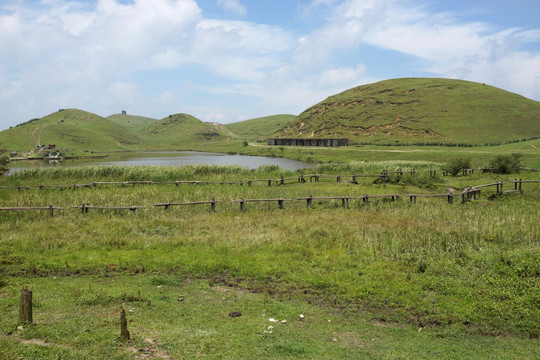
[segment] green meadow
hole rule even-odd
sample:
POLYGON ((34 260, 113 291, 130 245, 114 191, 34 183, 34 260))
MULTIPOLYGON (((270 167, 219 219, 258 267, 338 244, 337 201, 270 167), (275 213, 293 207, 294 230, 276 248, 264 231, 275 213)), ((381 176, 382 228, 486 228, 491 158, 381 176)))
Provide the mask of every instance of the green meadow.
MULTIPOLYGON (((507 175, 481 173, 452 177, 442 176, 443 162, 417 159, 401 161, 363 161, 323 164, 314 170, 291 173, 273 165, 252 171, 238 166, 134 167, 98 167, 25 171, 0 178, 0 186, 27 186, 31 189, 0 188, 0 202, 3 207, 60 206, 52 218, 47 210, 0 212, 0 358, 79 359, 205 358, 326 359, 435 359, 538 359, 540 331, 540 223, 540 183, 523 183, 523 193, 495 194, 495 188, 484 188, 480 199, 462 203, 459 195, 451 205, 445 198, 418 198, 415 205, 404 195, 458 192, 464 187, 520 178, 536 180, 538 173, 528 171, 507 175), (413 175, 393 176, 385 181, 359 176, 357 184, 322 177, 319 182, 290 182, 283 186, 256 181, 249 187, 245 181, 313 174, 374 174, 397 169, 438 170, 435 176, 422 172, 413 175), (20 291, 24 285, 34 292, 34 325, 20 324, 18 315, 20 291), (401 193, 401 200, 371 199, 367 204, 360 199, 351 199, 346 209, 339 200, 314 200, 310 209, 299 197, 358 196, 401 193), (120 307, 126 310, 131 341, 120 341, 120 307), (74 188, 68 185, 114 181, 155 181, 150 185, 103 184, 74 188), (243 212, 235 201, 239 199, 289 199, 280 210, 276 201, 246 203, 243 212), (154 204, 206 201, 216 199, 216 213, 207 204, 170 206, 167 210, 154 204), (136 211, 91 209, 83 215, 80 204, 105 207, 139 207, 136 211), (215 182, 197 185, 173 182, 189 180, 215 182), (66 185, 39 189, 38 185, 66 185), (243 185, 219 184, 243 181, 243 185), (228 316, 240 311, 241 317, 228 316)), ((506 183, 503 190, 513 190, 513 184, 506 183)), ((530 163, 536 162, 534 154, 529 154, 530 163)))
POLYGON ((76 109, 65 109, 0 132, 0 168, 9 160, 48 156, 50 143, 65 157, 92 157, 120 151, 187 150, 291 158, 317 166, 292 172, 274 165, 251 170, 240 166, 195 165, 179 167, 88 167, 27 170, 0 177, 0 359, 540 359, 540 182, 522 183, 522 192, 514 191, 516 179, 540 181, 540 126, 540 103, 482 84, 446 79, 392 79, 355 88, 329 97, 298 115, 276 115, 226 125, 206 123, 188 114, 171 114, 160 119, 124 114, 103 117, 76 109), (277 137, 350 138, 351 146, 333 148, 268 146, 265 139, 277 137), (18 318, 22 287, 33 290, 33 323, 25 324, 18 318), (503 162, 516 152, 523 168, 508 175, 480 171, 503 162), (461 193, 464 188, 504 181, 503 195, 494 186, 482 188, 480 197, 463 203, 461 193), (444 176, 450 165, 462 163, 477 170, 466 175, 444 176), (131 340, 120 340, 120 310, 125 310, 131 340), (416 173, 380 177, 381 172, 414 169, 416 173), (37 207, 42 210, 6 210, 37 207), (444 195, 413 198, 410 195, 444 195), (317 181, 311 174, 325 174, 317 181))

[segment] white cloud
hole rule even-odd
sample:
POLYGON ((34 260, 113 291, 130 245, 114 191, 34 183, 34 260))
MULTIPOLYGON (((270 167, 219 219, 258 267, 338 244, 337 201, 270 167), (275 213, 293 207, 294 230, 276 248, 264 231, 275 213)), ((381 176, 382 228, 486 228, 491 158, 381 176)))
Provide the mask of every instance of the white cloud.
POLYGON ((218 5, 226 10, 235 12, 236 13, 241 15, 245 15, 247 10, 246 11, 246 7, 241 4, 238 0, 217 0, 218 5))
POLYGON ((460 22, 452 13, 432 13, 429 8, 408 0, 347 0, 336 6, 325 26, 301 38, 295 56, 295 61, 309 68, 328 61, 337 50, 345 49, 353 51, 363 45, 392 50, 419 58, 426 64, 425 70, 437 75, 454 77, 484 82, 539 99, 537 80, 540 76, 539 53, 531 53, 520 49, 521 43, 540 41, 540 29, 511 28, 501 31, 494 31, 493 26, 482 22, 460 22))
POLYGON ((238 21, 204 20, 198 23, 194 41, 190 53, 192 62, 204 64, 223 77, 239 80, 256 80, 263 77, 268 68, 279 66, 283 61, 285 52, 292 50, 294 42, 288 33, 278 27, 238 21))

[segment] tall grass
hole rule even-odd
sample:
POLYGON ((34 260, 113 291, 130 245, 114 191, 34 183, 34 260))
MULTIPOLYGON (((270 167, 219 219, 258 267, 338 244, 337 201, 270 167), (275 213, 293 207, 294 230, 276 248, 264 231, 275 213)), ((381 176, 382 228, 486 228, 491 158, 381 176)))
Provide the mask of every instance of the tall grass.
POLYGON ((318 165, 316 169, 318 172, 326 174, 379 174, 384 170, 393 171, 401 169, 402 170, 408 170, 412 169, 419 170, 440 170, 442 165, 440 163, 428 161, 401 161, 393 160, 391 161, 358 161, 338 163, 327 163, 318 165))

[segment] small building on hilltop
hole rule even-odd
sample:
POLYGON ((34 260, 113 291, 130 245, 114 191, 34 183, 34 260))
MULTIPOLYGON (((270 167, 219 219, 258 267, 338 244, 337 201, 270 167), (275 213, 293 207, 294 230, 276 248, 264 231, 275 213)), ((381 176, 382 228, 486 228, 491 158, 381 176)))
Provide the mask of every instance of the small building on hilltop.
POLYGON ((349 139, 345 138, 323 139, 311 138, 307 139, 293 138, 275 138, 267 140, 267 144, 271 146, 301 146, 324 147, 330 147, 349 146, 349 139))

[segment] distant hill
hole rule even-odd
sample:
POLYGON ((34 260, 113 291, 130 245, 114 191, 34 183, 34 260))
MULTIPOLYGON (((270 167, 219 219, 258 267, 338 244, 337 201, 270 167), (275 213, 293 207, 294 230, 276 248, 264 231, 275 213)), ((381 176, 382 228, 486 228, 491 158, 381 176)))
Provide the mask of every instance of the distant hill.
POLYGON ((126 114, 114 114, 107 117, 107 119, 129 130, 137 130, 158 121, 158 119, 134 115, 126 114))
POLYGON ((387 144, 410 143, 469 144, 502 143, 511 140, 535 137, 540 135, 540 103, 516 94, 483 84, 459 80, 428 78, 404 78, 384 81, 357 87, 332 96, 302 112, 293 122, 276 132, 273 136, 286 137, 346 137, 357 143, 376 143, 387 144))
POLYGON ((265 139, 272 135, 272 134, 286 126, 289 122, 293 121, 296 117, 295 115, 283 114, 277 115, 269 116, 247 120, 235 123, 228 124, 224 125, 231 131, 238 136, 254 139, 265 139))
POLYGON ((187 114, 180 113, 172 115, 150 124, 137 130, 137 134, 145 139, 145 143, 153 148, 172 148, 169 146, 174 146, 174 148, 182 147, 190 143, 221 139, 230 137, 222 130, 220 125, 207 124, 196 118, 187 114))
POLYGON ((19 151, 26 151, 34 149, 39 145, 55 144, 57 149, 67 148, 72 149, 99 151, 121 149, 125 146, 140 144, 141 140, 137 135, 107 119, 85 111, 74 109, 63 109, 42 118, 37 118, 0 132, 0 148, 19 151))

